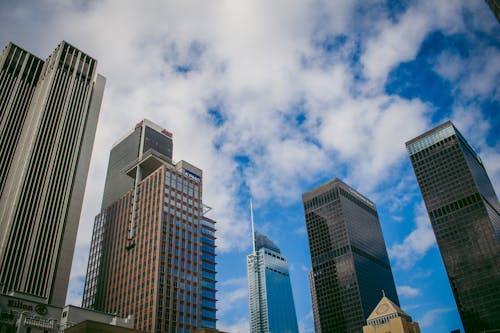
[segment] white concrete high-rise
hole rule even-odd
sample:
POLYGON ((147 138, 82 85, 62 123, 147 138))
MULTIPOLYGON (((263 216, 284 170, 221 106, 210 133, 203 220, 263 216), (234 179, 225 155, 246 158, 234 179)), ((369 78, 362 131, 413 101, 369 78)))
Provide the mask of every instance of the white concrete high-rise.
POLYGON ((63 40, 45 62, 39 59, 28 52, 11 43, 0 53, 0 150, 1 154, 0 173, 0 292, 5 294, 16 291, 36 296, 48 304, 63 306, 65 301, 86 181, 105 82, 104 78, 96 72, 97 61, 63 40))

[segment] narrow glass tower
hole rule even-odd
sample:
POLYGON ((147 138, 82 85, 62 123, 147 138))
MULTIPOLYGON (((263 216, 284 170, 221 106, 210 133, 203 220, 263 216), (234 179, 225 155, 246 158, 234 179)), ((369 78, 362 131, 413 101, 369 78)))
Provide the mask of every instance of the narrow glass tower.
POLYGON ((448 121, 406 143, 407 148, 428 213, 463 324, 466 332, 475 332, 500 329, 500 205, 481 159, 452 123, 448 121))
POLYGON ((280 253, 280 249, 270 240, 265 236, 255 231, 253 242, 253 252, 247 256, 248 291, 249 299, 250 333, 298 333, 298 327, 288 268, 286 258, 280 253))

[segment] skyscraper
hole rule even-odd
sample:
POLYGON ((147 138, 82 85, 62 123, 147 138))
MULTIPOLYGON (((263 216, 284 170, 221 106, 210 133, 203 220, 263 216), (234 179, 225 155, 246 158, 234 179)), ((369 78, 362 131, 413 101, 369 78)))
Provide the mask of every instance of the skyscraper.
MULTIPOLYGON (((202 170, 184 161, 173 163, 171 158, 172 144, 172 134, 145 119, 115 145, 111 152, 105 188, 113 187, 120 172, 131 178, 128 190, 120 193, 110 188, 113 201, 96 216, 83 297, 83 307, 114 313, 121 316, 134 315, 136 328, 148 332, 194 332, 195 328, 203 326, 215 326, 215 304, 214 221, 203 216, 202 190, 202 170), (110 163, 117 155, 122 162, 110 163), (149 148, 145 148, 149 139, 149 148)), ((103 201, 111 198, 105 195, 103 201)))
POLYGON ((105 82, 104 78, 96 73, 97 61, 66 42, 61 42, 45 62, 10 42, 0 56, 0 268, 0 293, 18 291, 37 296, 47 303, 59 306, 64 305, 89 165, 105 82))
POLYGON ((280 253, 280 249, 270 240, 265 236, 255 231, 253 242, 253 252, 247 256, 248 293, 249 301, 250 333, 298 333, 297 321, 289 274, 286 258, 280 253))
POLYGON ((439 247, 463 324, 466 332, 477 332, 490 329, 500 329, 500 205, 481 159, 451 122, 447 122, 407 142, 406 145, 439 247))
POLYGON ((385 290, 386 294, 398 304, 398 298, 375 204, 340 180, 336 178, 302 195, 312 263, 312 292, 315 326, 320 328, 321 332, 355 333, 360 332, 372 310, 378 303, 381 290, 385 290))

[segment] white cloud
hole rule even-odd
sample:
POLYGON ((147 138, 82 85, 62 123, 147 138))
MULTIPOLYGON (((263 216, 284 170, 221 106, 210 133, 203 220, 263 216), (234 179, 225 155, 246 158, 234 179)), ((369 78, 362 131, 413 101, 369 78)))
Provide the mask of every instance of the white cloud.
POLYGON ((385 21, 378 28, 380 31, 376 37, 367 41, 366 50, 362 57, 361 62, 364 64, 366 76, 381 87, 385 81, 389 72, 401 62, 412 60, 416 55, 421 43, 431 28, 432 18, 424 13, 418 11, 408 10, 404 16, 395 24, 385 21))
MULTIPOLYGON (((304 186, 319 178, 338 175, 364 193, 371 192, 390 177, 406 156, 403 143, 430 127, 433 107, 417 99, 410 100, 386 95, 383 84, 389 72, 401 63, 414 58, 427 34, 435 29, 442 29, 447 33, 464 32, 461 14, 464 7, 475 10, 481 5, 455 1, 419 2, 408 7, 407 12, 390 20, 385 1, 299 1, 173 1, 149 1, 147 5, 134 1, 103 0, 91 2, 48 0, 31 2, 29 8, 22 3, 1 4, 0 19, 4 26, 16 27, 17 34, 13 41, 45 58, 62 38, 98 59, 98 71, 108 78, 96 137, 78 236, 68 300, 78 299, 82 283, 94 217, 99 212, 109 151, 113 143, 143 118, 149 118, 174 133, 174 160, 185 159, 204 170, 204 202, 214 208, 210 216, 217 221, 217 245, 219 251, 242 250, 250 246, 248 208, 238 203, 246 195, 254 196, 256 205, 274 201, 286 205, 297 201, 304 186), (320 47, 324 39, 346 39, 340 49, 331 52, 320 47), (212 121, 206 109, 217 107, 224 121, 219 125, 212 121), (235 156, 248 156, 248 163, 236 163, 235 156), (178 66, 184 66, 186 73, 175 72, 178 66), (351 64, 360 55, 362 64, 351 64)), ((416 229, 390 249, 391 256, 401 268, 409 268, 436 243, 424 210, 419 208, 416 229)), ((445 69, 446 53, 435 69, 446 78, 473 85, 476 94, 497 96, 498 64, 492 59, 493 72, 488 72, 486 64, 475 61, 469 68, 477 73, 466 77, 460 71, 462 58, 453 68, 445 69)), ((239 281, 219 282, 230 291, 219 294, 221 312, 246 302, 246 286, 239 281)), ((481 140, 482 155, 496 185, 500 185, 500 160, 497 146, 491 148, 481 140)), ((243 320, 226 326, 237 332, 248 331, 248 323, 243 320)), ((394 209, 409 202, 413 197, 399 196, 394 200, 394 209)), ((0 40, 12 39, 7 29, 0 29, 0 40)), ((402 193, 408 184, 404 178, 395 193, 402 193)), ((496 49, 487 54, 498 60, 496 49)), ((465 113, 456 119, 470 119, 465 113)))
POLYGON ((234 278, 218 282, 218 287, 223 289, 218 294, 218 303, 217 307, 219 316, 223 317, 225 312, 228 312, 236 307, 245 307, 247 303, 248 290, 247 289, 247 280, 246 276, 242 276, 244 277, 234 278))
POLYGON ((396 262, 396 266, 403 269, 409 269, 413 267, 417 261, 424 257, 426 254, 436 243, 435 237, 429 220, 424 205, 420 204, 417 209, 415 214, 416 228, 404 239, 402 243, 396 243, 388 250, 391 259, 396 262))
POLYGON ((424 314, 421 319, 417 320, 417 321, 421 327, 432 327, 437 320, 439 320, 441 315, 455 310, 452 308, 438 308, 429 311, 424 314))
POLYGON ((238 321, 229 323, 225 321, 219 321, 217 325, 219 330, 230 333, 241 333, 248 332, 250 331, 249 326, 248 320, 245 318, 240 318, 238 321))
POLYGON ((313 314, 311 310, 310 312, 306 314, 303 318, 300 319, 298 323, 299 331, 301 333, 315 333, 314 326, 313 314))
POLYGON ((406 297, 415 297, 420 295, 421 294, 420 289, 409 286, 401 285, 403 286, 397 286, 397 292, 399 296, 406 297))
POLYGON ((429 107, 417 100, 408 101, 397 97, 390 97, 382 96, 360 100, 355 99, 347 100, 324 116, 320 129, 320 138, 323 145, 339 153, 342 158, 350 162, 351 170, 350 183, 363 185, 361 191, 369 191, 387 177, 391 168, 406 157, 404 142, 421 133, 428 126, 426 117, 429 107))

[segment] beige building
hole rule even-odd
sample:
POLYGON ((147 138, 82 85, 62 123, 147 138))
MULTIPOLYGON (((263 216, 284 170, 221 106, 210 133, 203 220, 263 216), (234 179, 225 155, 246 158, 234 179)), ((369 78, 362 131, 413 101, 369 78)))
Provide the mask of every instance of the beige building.
POLYGON ((367 325, 363 327, 363 333, 420 333, 420 329, 418 323, 412 321, 411 317, 399 307, 390 300, 384 294, 382 298, 368 318, 367 321, 367 325))

